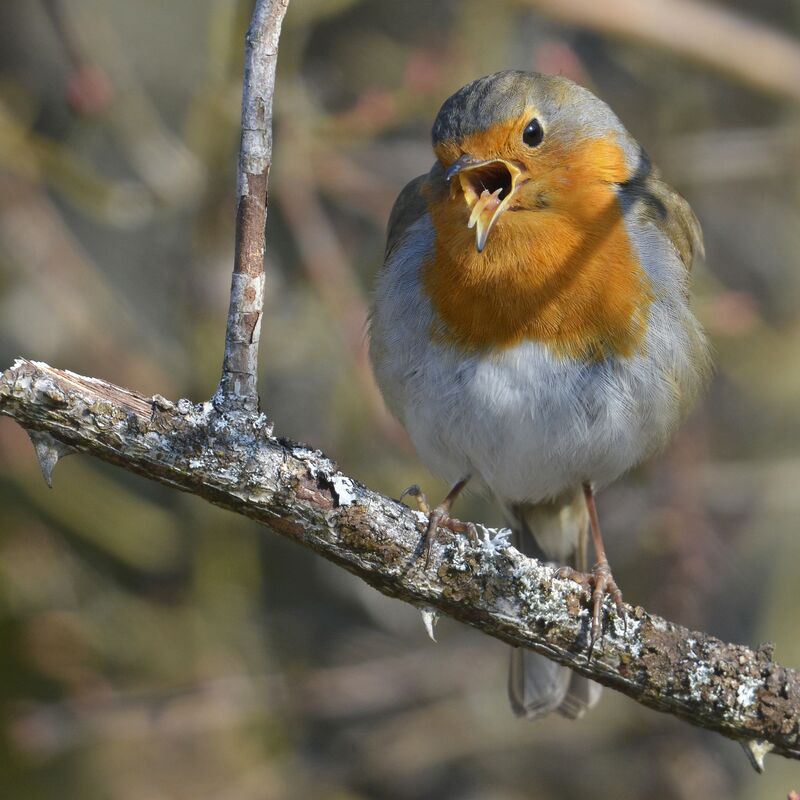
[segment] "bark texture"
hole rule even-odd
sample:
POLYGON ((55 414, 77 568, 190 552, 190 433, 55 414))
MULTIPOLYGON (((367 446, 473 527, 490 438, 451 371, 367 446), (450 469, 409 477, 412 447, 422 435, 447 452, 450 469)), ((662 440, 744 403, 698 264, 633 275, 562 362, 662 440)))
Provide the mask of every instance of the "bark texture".
POLYGON ((490 531, 480 546, 442 530, 427 571, 420 555, 425 522, 423 516, 343 475, 321 452, 274 436, 265 415, 241 411, 222 412, 212 403, 171 402, 159 396, 145 397, 105 382, 21 359, 0 376, 0 413, 12 417, 34 435, 37 453, 48 477, 60 455, 75 451, 87 453, 252 518, 348 569, 382 592, 418 606, 430 622, 433 614, 444 613, 513 645, 533 649, 652 708, 672 714, 745 743, 756 766, 766 751, 800 759, 800 673, 774 663, 769 645, 753 650, 690 631, 629 605, 627 627, 617 618, 609 600, 604 610, 605 637, 587 663, 586 650, 590 617, 586 597, 575 583, 555 577, 554 570, 520 554, 502 536, 490 531))
POLYGON ((246 40, 242 112, 242 131, 237 184, 236 243, 222 375, 213 403, 221 408, 257 411, 259 403, 257 388, 257 363, 265 283, 264 262, 268 180, 272 157, 272 110, 279 39, 282 22, 288 6, 288 0, 257 0, 246 40))

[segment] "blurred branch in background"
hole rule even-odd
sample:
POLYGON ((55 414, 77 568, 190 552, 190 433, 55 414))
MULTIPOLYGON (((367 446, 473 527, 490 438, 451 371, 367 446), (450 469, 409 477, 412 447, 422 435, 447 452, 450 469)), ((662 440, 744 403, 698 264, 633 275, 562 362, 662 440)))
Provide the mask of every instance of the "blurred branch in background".
MULTIPOLYGON (((396 445, 407 446, 407 437, 394 419, 388 415, 371 373, 368 359, 366 330, 367 310, 366 297, 342 247, 333 225, 321 201, 316 184, 316 173, 305 156, 308 139, 302 132, 304 116, 295 114, 286 126, 285 164, 282 179, 276 186, 276 197, 310 282, 320 297, 329 315, 331 324, 338 327, 344 349, 350 357, 351 366, 359 385, 359 391, 368 402, 369 409, 387 440, 396 445)), ((325 154, 318 154, 319 161, 325 161, 325 154)))
POLYGON ((19 277, 16 295, 5 299, 5 314, 26 313, 31 321, 37 313, 42 316, 37 331, 39 337, 51 337, 56 327, 75 346, 105 370, 115 371, 120 348, 128 351, 127 378, 133 380, 136 376, 168 391, 181 367, 181 361, 174 346, 138 319, 127 301, 109 286, 107 275, 95 265, 81 247, 48 196, 34 183, 0 173, 0 246, 10 254, 8 261, 11 268, 19 277), (23 292, 36 297, 35 305, 23 300, 23 292), (146 350, 150 356, 137 355, 137 350, 146 350), (96 316, 88 313, 90 307, 96 316))
POLYGON ((785 123, 778 126, 767 127, 715 129, 681 137, 666 150, 666 157, 661 159, 661 167, 677 180, 687 182, 729 182, 758 179, 800 171, 800 125, 785 123))
POLYGON ((693 0, 561 0, 516 0, 558 21, 589 28, 609 36, 629 39, 644 45, 656 46, 724 74, 753 88, 800 102, 800 42, 752 19, 711 3, 693 0))
POLYGON ((170 132, 126 58, 123 43, 102 9, 90 17, 64 0, 41 0, 53 21, 56 33, 72 68, 66 87, 67 101, 76 113, 98 115, 102 112, 121 150, 144 185, 159 203, 166 206, 185 205, 191 202, 202 187, 205 177, 201 165, 180 139, 170 132), (97 66, 100 61, 105 65, 104 70, 97 66))
POLYGON ((23 178, 37 180, 52 187, 85 213, 101 222, 122 228, 140 226, 155 214, 153 199, 146 188, 136 181, 115 179, 104 176, 92 165, 61 144, 37 133, 6 104, 0 102, 0 165, 8 172, 23 178))
POLYGON ((105 71, 91 60, 73 26, 71 18, 64 5, 64 0, 41 0, 52 20, 54 28, 72 69, 72 73, 68 79, 66 92, 68 105, 77 114, 93 115, 105 111, 113 100, 114 89, 105 71))

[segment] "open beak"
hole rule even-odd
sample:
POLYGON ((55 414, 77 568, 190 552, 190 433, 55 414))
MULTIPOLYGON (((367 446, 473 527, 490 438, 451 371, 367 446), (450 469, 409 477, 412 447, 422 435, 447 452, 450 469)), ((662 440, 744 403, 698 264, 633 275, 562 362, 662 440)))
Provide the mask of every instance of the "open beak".
POLYGON ((476 229, 476 246, 479 253, 483 251, 490 232, 498 218, 508 207, 515 192, 521 170, 512 163, 501 159, 478 161, 468 155, 463 155, 447 170, 445 178, 451 183, 451 198, 455 198, 460 188, 471 214, 469 218, 468 227, 476 229), (458 184, 452 179, 458 177, 458 184))

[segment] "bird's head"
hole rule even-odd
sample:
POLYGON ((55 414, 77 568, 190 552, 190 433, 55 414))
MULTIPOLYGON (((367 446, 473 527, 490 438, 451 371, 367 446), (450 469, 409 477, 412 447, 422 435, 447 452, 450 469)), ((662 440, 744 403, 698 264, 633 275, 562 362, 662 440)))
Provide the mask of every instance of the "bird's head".
POLYGON ((434 123, 432 137, 443 180, 437 199, 439 213, 446 219, 459 247, 475 234, 475 247, 482 253, 491 235, 499 240, 530 232, 557 215, 566 216, 587 229, 611 196, 611 187, 630 178, 642 153, 607 104, 566 78, 506 70, 469 83, 445 101, 434 123))

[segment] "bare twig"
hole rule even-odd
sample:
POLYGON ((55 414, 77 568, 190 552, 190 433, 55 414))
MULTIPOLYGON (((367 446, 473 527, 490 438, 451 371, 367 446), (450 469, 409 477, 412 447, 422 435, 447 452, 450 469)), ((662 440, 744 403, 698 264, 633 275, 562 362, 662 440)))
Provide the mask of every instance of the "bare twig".
POLYGON ((64 50, 72 70, 67 87, 67 100, 74 113, 91 114, 105 111, 113 100, 114 92, 111 82, 103 69, 92 62, 74 28, 64 7, 64 0, 43 0, 44 8, 50 16, 56 34, 64 50))
POLYGON ((185 399, 175 404, 159 397, 147 398, 113 385, 21 359, 0 376, 0 411, 38 435, 39 450, 50 435, 54 448, 64 444, 173 487, 185 490, 257 521, 348 569, 387 595, 451 616, 513 645, 533 649, 647 705, 752 745, 762 754, 768 749, 787 757, 800 758, 800 674, 773 662, 769 646, 755 651, 679 627, 635 607, 628 607, 627 630, 608 603, 605 618, 605 639, 590 662, 585 659, 589 621, 586 599, 576 583, 556 578, 554 570, 522 555, 500 538, 476 546, 441 532, 446 544, 435 546, 430 569, 425 569, 419 548, 425 520, 405 506, 370 490, 337 471, 336 466, 319 452, 274 438, 265 416, 254 414, 220 415, 210 403, 195 406, 185 399))
POLYGON ((600 3, 595 0, 520 0, 526 4, 559 21, 594 29, 610 35, 654 45, 713 69, 760 90, 800 102, 800 44, 794 39, 726 8, 695 0, 608 0, 600 3))
POLYGON ((258 408, 257 375, 257 361, 265 279, 263 267, 268 179, 272 155, 272 106, 280 29, 290 0, 257 0, 251 24, 247 34, 242 110, 242 134, 239 163, 236 222, 236 247, 222 376, 213 402, 219 408, 254 411, 258 408))
MULTIPOLYGON (((410 703, 424 702, 428 707, 457 692, 466 692, 482 679, 489 679, 496 671, 495 653, 474 643, 467 647, 455 645, 445 651, 429 648, 339 666, 318 668, 293 675, 288 688, 285 674, 230 674, 180 685, 148 690, 108 691, 46 703, 31 704, 20 710, 11 726, 16 743, 41 755, 52 755, 98 734, 133 740, 181 733, 202 734, 221 726, 228 726, 245 717, 249 720, 269 719, 290 688, 292 711, 301 710, 312 719, 343 720, 406 710, 410 703), (26 735, 27 731, 52 730, 51 736, 26 735), (468 660, 470 671, 460 668, 468 660)), ((431 757, 440 755, 431 747, 431 757)), ((519 732, 514 725, 508 731, 519 732)))
POLYGON ((64 7, 63 0, 42 0, 42 5, 50 18, 57 36, 72 67, 77 69, 90 61, 81 42, 77 36, 64 7))

